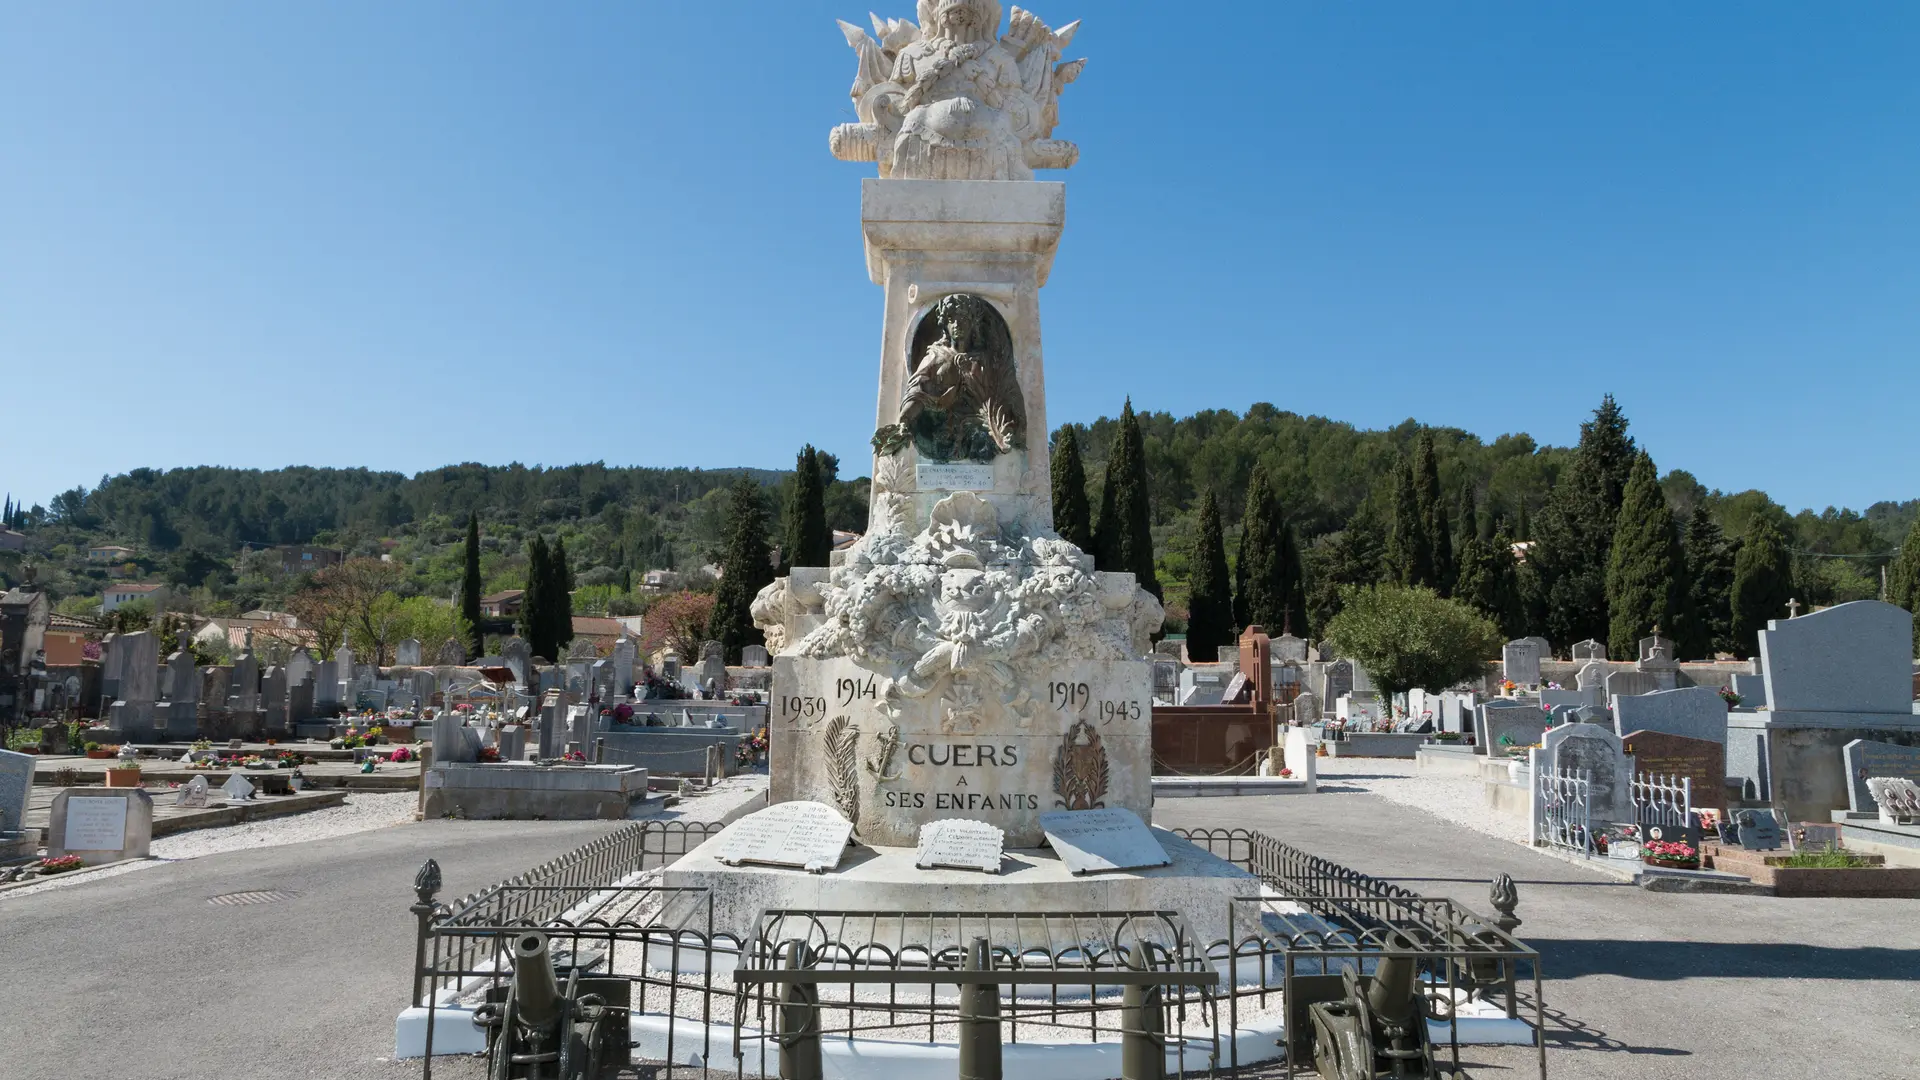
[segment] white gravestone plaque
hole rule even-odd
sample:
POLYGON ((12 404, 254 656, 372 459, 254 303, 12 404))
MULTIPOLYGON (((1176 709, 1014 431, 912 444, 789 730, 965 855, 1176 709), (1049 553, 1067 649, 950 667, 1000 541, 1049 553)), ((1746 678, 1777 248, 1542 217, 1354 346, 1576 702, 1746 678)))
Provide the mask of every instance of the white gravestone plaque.
POLYGON ((1002 858, 1004 831, 986 823, 961 819, 944 819, 924 824, 919 831, 916 867, 920 869, 943 867, 979 870, 998 874, 1002 858))
POLYGON ((255 790, 253 785, 244 777, 237 773, 233 773, 221 789, 229 802, 249 801, 253 799, 255 790))
POLYGON ((175 805, 179 807, 200 808, 207 808, 209 797, 209 786, 204 776, 196 776, 187 784, 180 788, 176 796, 175 805))
POLYGON ((836 868, 852 835, 852 824, 834 809, 820 803, 805 801, 782 802, 744 817, 726 830, 717 859, 732 867, 747 863, 795 867, 819 874, 836 868))
POLYGON ((70 852, 88 851, 93 852, 109 851, 118 852, 126 847, 127 821, 127 801, 122 798, 95 798, 80 797, 68 799, 67 806, 65 840, 61 847, 70 852))
POLYGON ((1171 859, 1141 819, 1131 811, 1117 808, 1051 812, 1039 816, 1047 841, 1073 874, 1170 865, 1171 859))
POLYGON ((992 466, 983 464, 918 464, 916 468, 916 487, 921 491, 951 490, 990 491, 994 487, 992 466))

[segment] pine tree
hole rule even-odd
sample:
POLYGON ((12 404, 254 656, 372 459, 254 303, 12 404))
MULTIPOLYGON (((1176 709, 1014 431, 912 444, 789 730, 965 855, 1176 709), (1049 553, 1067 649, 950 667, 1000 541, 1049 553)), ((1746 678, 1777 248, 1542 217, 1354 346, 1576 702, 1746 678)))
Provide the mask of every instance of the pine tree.
POLYGON ((1619 509, 1636 454, 1632 439, 1626 435, 1627 421, 1609 394, 1590 421, 1583 424, 1579 444, 1532 527, 1534 544, 1529 553, 1529 567, 1536 576, 1547 636, 1554 641, 1568 642, 1610 636, 1606 591, 1606 579, 1619 509))
POLYGON ((706 631, 709 639, 721 643, 728 664, 740 664, 742 646, 764 643, 764 634, 754 625, 750 607, 760 591, 776 577, 770 561, 765 508, 761 491, 751 478, 743 474, 730 489, 727 524, 727 542, 722 561, 722 575, 706 631))
POLYGON ((1490 540, 1471 539, 1461 553, 1459 577, 1454 598, 1469 604, 1494 621, 1509 639, 1526 636, 1526 623, 1517 563, 1513 553, 1513 542, 1504 531, 1497 531, 1490 540))
POLYGON ((1383 530, 1370 503, 1362 503, 1341 531, 1316 543, 1307 564, 1310 569, 1307 593, 1308 618, 1303 625, 1322 629, 1340 612, 1344 604, 1342 590, 1347 587, 1375 585, 1389 579, 1385 567, 1385 538, 1383 530))
POLYGON ((548 567, 549 579, 543 591, 543 598, 548 639, 554 652, 548 655, 555 661, 563 659, 563 654, 573 639, 571 596, 575 583, 568 560, 563 536, 557 539, 549 554, 548 567))
POLYGON ((1133 572, 1139 585, 1158 598, 1163 594, 1155 569, 1151 527, 1151 508, 1143 439, 1129 398, 1125 405, 1108 460, 1099 521, 1095 533, 1096 562, 1102 572, 1133 572))
MULTIPOLYGON (((1888 601, 1911 612, 1920 611, 1920 518, 1913 524, 1888 572, 1888 601)), ((1915 641, 1916 656, 1920 656, 1920 620, 1916 620, 1915 641)))
POLYGON ((786 509, 785 533, 781 547, 782 573, 790 572, 793 567, 826 567, 830 561, 832 537, 827 521, 825 505, 825 485, 818 452, 808 444, 798 455, 795 474, 786 509))
POLYGON ((1307 627, 1304 580, 1297 543, 1264 467, 1256 465, 1250 478, 1246 508, 1243 518, 1237 573, 1239 588, 1235 611, 1240 627, 1262 626, 1269 634, 1277 634, 1291 623, 1303 632, 1307 627))
POLYGON ((1051 467, 1053 519, 1055 531, 1064 539, 1090 553, 1094 550, 1092 515, 1087 496, 1085 471, 1074 430, 1071 426, 1061 428, 1057 437, 1051 467))
POLYGON ((461 594, 461 612, 470 628, 471 640, 465 644, 471 657, 484 655, 484 632, 481 627, 481 604, 482 580, 480 562, 480 541, 477 513, 470 513, 465 545, 465 555, 461 594))
POLYGON ((1435 448, 1431 431, 1422 429, 1417 439, 1413 465, 1412 483, 1416 502, 1423 527, 1425 545, 1431 569, 1431 580, 1420 584, 1430 585, 1443 597, 1450 595, 1456 576, 1451 538, 1452 530, 1442 498, 1435 448))
POLYGON ((1233 601, 1222 526, 1217 501, 1212 490, 1208 488, 1203 495, 1199 517, 1199 534, 1194 549, 1195 564, 1189 583, 1189 624, 1187 643, 1189 657, 1205 663, 1218 655, 1218 647, 1235 642, 1233 601))
POLYGON ((1392 519, 1386 547, 1386 560, 1390 580, 1409 586, 1431 586, 1433 581, 1432 560, 1425 518, 1421 511, 1414 482, 1414 473, 1411 461, 1403 461, 1394 468, 1395 487, 1392 519))
POLYGON ((1643 451, 1637 457, 1624 491, 1608 566, 1606 589, 1610 619, 1609 648, 1612 656, 1637 656, 1638 641, 1658 628, 1671 631, 1682 605, 1682 556, 1675 524, 1651 456, 1643 451))
POLYGON ((518 623, 518 633, 528 644, 532 654, 554 660, 547 634, 548 627, 544 598, 550 579, 548 548, 543 537, 536 532, 527 543, 528 570, 518 623))
POLYGON ((1678 656, 1690 659, 1712 659, 1719 650, 1730 650, 1730 595, 1733 573, 1733 553, 1718 523, 1706 508, 1697 506, 1687 526, 1682 548, 1686 582, 1682 610, 1676 624, 1674 639, 1678 656))
POLYGON ((1755 511, 1736 556, 1730 598, 1732 621, 1732 652, 1739 657, 1752 656, 1757 650, 1757 635, 1771 620, 1787 617, 1787 604, 1792 598, 1792 562, 1785 537, 1765 509, 1755 511))

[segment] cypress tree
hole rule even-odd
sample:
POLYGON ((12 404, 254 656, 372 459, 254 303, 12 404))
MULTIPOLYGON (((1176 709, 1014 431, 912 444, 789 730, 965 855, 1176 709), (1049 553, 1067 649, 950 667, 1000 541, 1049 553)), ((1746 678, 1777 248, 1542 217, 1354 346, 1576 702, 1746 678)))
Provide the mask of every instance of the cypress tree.
MULTIPOLYGON (((1920 608, 1920 518, 1909 531, 1888 573, 1888 601, 1913 612, 1920 608)), ((1915 639, 1916 656, 1920 656, 1920 620, 1916 620, 1915 639)))
POLYGON ((1431 431, 1423 429, 1418 436, 1414 458, 1412 482, 1415 498, 1423 528, 1425 544, 1431 568, 1431 580, 1420 584, 1429 584, 1443 597, 1450 595, 1456 576, 1451 538, 1452 530, 1447 510, 1443 505, 1434 443, 1431 431))
POLYGON ((471 657, 484 655, 484 632, 481 628, 481 600, 482 582, 480 564, 480 539, 476 513, 470 513, 464 552, 464 567, 461 590, 461 611, 470 628, 471 640, 465 644, 471 657))
POLYGON ((1051 465, 1053 519, 1055 531, 1064 539, 1090 553, 1094 551, 1092 515, 1086 492, 1086 477, 1074 429, 1067 425, 1058 434, 1051 465))
POLYGON ((1675 524, 1650 455, 1643 451, 1637 457, 1624 492, 1611 551, 1606 586, 1610 623, 1609 646, 1612 656, 1637 656, 1637 642, 1657 628, 1672 628, 1681 607, 1682 556, 1675 524))
POLYGON ((1456 540, 1454 548, 1458 573, 1464 571, 1465 559, 1462 553, 1469 542, 1484 539, 1480 536, 1478 505, 1474 487, 1471 482, 1462 486, 1456 506, 1454 527, 1456 540))
POLYGON ((1213 491, 1209 488, 1203 495, 1199 517, 1199 534, 1194 553, 1195 563, 1190 583, 1189 607, 1190 611, 1187 645, 1189 657, 1200 662, 1209 662, 1218 655, 1218 647, 1235 642, 1233 599, 1218 504, 1213 491))
POLYGON ((1733 553, 1719 525, 1705 507, 1696 507, 1686 529, 1682 550, 1686 579, 1681 614, 1676 623, 1675 646, 1680 657, 1695 659, 1712 659, 1720 649, 1730 649, 1730 593, 1733 574, 1733 553))
POLYGON ((563 536, 557 539, 549 554, 548 568, 549 580, 543 592, 548 639, 554 652, 548 655, 555 661, 563 659, 562 654, 573 638, 571 595, 576 583, 569 567, 563 536))
POLYGON ((1454 598, 1469 604, 1494 621, 1509 639, 1525 636, 1526 625, 1517 563, 1512 550, 1513 542, 1502 529, 1489 540, 1470 539, 1461 554, 1459 575, 1454 598))
POLYGON ((1403 461, 1394 468, 1395 485, 1392 522, 1387 541, 1386 558, 1390 579, 1402 585, 1431 587, 1433 581, 1432 554, 1428 542, 1427 523, 1421 510, 1414 481, 1414 472, 1411 461, 1403 461))
POLYGON ((1134 572, 1139 586, 1157 597, 1163 596, 1155 568, 1151 528, 1151 509, 1143 439, 1129 398, 1123 411, 1107 465, 1100 517, 1095 533, 1096 561, 1101 572, 1134 572))
POLYGON ((1610 636, 1606 589, 1612 543, 1624 490, 1637 452, 1627 432, 1627 421, 1609 394, 1589 422, 1583 423, 1579 444, 1532 527, 1534 544, 1529 553, 1529 566, 1536 575, 1547 635, 1551 640, 1567 642, 1610 636))
POLYGON ((547 636, 548 622, 545 612, 544 597, 550 581, 548 549, 543 537, 536 532, 527 544, 528 564, 527 580, 518 621, 518 633, 528 644, 533 654, 554 660, 547 636))
POLYGON ((1238 574, 1240 588, 1235 609, 1240 627, 1262 626, 1270 633, 1278 633, 1296 615, 1303 631, 1307 622, 1304 583, 1297 543, 1264 467, 1256 465, 1250 478, 1240 546, 1238 574))
POLYGON ((786 527, 781 550, 782 572, 790 572, 793 567, 826 567, 830 560, 832 541, 825 510, 825 485, 818 453, 811 445, 806 445, 797 457, 795 474, 786 509, 786 527))
POLYGON ((730 489, 727 525, 727 542, 722 561, 722 574, 706 633, 709 639, 721 643, 729 664, 739 664, 744 645, 764 644, 764 635, 753 623, 750 607, 760 591, 775 579, 767 536, 766 512, 761 491, 751 478, 743 474, 730 489))
POLYGON ((1363 502, 1341 531, 1315 544, 1309 583, 1307 618, 1303 625, 1323 628, 1343 609, 1342 588, 1373 585, 1386 581, 1384 532, 1370 503, 1363 502))
POLYGON ((1732 653, 1741 657, 1751 656, 1757 649, 1757 633, 1765 628, 1769 620, 1786 617, 1788 603, 1792 598, 1792 572, 1791 557, 1785 538, 1766 509, 1755 510, 1734 562, 1734 572, 1730 595, 1732 622, 1732 653))

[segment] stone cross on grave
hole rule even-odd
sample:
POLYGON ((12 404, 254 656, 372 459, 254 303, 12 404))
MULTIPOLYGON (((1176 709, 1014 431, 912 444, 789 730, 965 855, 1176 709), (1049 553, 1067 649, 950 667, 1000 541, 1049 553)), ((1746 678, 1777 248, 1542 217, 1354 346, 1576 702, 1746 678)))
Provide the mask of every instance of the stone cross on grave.
POLYGON ((1789 618, 1797 618, 1801 605, 1797 598, 1790 598, 1787 604, 1789 612, 1789 618))

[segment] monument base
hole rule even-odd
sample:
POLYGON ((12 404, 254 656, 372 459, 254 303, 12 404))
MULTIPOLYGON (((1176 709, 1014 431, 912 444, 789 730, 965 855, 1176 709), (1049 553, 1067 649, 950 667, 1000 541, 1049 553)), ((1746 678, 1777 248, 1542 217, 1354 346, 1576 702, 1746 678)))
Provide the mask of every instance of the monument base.
POLYGON ((762 912, 771 909, 818 911, 994 913, 1049 912, 1178 911, 1200 948, 1228 936, 1228 908, 1233 899, 1260 895, 1260 884, 1250 873, 1163 829, 1152 830, 1172 862, 1164 867, 1074 875, 1051 849, 1008 849, 997 874, 955 869, 918 869, 915 848, 854 846, 848 849, 837 871, 820 874, 794 869, 754 865, 726 866, 716 857, 726 841, 724 831, 663 870, 663 886, 707 889, 713 902, 714 930, 749 939, 762 912))
POLYGON ((429 819, 451 814, 468 819, 619 820, 626 818, 633 804, 648 797, 647 770, 628 766, 596 765, 541 766, 528 763, 435 763, 425 773, 423 815, 429 819))

